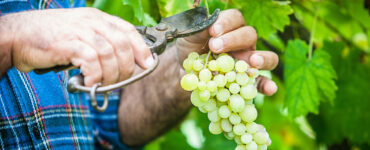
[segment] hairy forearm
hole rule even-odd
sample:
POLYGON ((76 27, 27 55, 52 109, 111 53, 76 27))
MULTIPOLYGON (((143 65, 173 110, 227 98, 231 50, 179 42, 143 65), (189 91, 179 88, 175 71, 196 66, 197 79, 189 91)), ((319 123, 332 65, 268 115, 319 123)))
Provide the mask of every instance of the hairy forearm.
POLYGON ((0 18, 0 77, 9 69, 11 68, 12 64, 12 58, 11 60, 12 54, 11 56, 12 35, 10 31, 11 26, 8 25, 10 20, 9 21, 9 17, 3 16, 1 17, 0 18))
POLYGON ((189 102, 190 93, 181 89, 179 82, 181 76, 185 73, 178 62, 175 46, 170 46, 160 57, 160 63, 157 69, 152 74, 133 84, 128 86, 124 89, 119 108, 119 125, 122 141, 126 144, 132 146, 140 146, 152 140, 179 122, 187 113, 192 104, 189 102))

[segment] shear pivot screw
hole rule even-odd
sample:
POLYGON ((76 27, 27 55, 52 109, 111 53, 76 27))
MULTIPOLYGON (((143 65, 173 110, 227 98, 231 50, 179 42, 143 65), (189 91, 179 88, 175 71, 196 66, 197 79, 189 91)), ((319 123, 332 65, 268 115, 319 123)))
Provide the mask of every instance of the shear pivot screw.
POLYGON ((163 31, 168 29, 167 25, 165 23, 161 23, 157 25, 156 29, 160 31, 163 31))

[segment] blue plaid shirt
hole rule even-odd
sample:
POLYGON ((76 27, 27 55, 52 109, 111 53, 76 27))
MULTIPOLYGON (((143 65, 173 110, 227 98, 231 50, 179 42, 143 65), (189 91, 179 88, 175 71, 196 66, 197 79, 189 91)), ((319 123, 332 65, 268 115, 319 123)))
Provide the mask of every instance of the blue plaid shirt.
MULTIPOLYGON (((79 71, 62 72, 37 75, 33 72, 27 73, 23 73, 13 68, 0 78, 0 149, 61 149, 65 150, 76 149, 129 149, 119 141, 117 114, 117 109, 120 97, 120 91, 116 91, 111 94, 109 98, 109 109, 103 113, 98 113, 90 107, 89 98, 83 93, 71 94, 66 89, 68 78, 79 71)), ((0 0, 0 15, 16 12, 35 9, 62 8, 81 7, 85 6, 84 0, 0 0)), ((97 97, 98 101, 102 102, 102 97, 97 97)))

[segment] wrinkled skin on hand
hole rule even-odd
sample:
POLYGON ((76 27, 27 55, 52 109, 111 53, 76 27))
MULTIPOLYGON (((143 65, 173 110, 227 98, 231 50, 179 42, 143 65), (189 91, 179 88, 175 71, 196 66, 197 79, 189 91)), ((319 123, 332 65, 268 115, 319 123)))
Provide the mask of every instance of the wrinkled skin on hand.
POLYGON ((135 62, 144 69, 149 67, 153 61, 151 54, 149 49, 133 25, 117 17, 112 16, 93 8, 75 8, 73 9, 55 9, 31 11, 12 14, 3 16, 13 40, 12 47, 12 61, 14 66, 21 71, 26 72, 36 69, 45 68, 49 68, 58 65, 63 65, 72 64, 80 69, 85 77, 84 80, 86 86, 91 86, 96 83, 103 83, 103 85, 112 84, 126 79, 131 76, 135 66, 135 62))

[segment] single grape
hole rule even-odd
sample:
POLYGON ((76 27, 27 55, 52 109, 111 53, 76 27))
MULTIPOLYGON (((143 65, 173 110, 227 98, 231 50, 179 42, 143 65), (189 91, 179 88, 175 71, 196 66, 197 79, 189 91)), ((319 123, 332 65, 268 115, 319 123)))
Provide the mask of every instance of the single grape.
POLYGON ((202 69, 199 73, 199 78, 201 81, 205 81, 206 82, 210 81, 212 77, 212 73, 207 69, 202 69))
POLYGON ((209 129, 210 133, 214 134, 215 135, 223 133, 222 132, 222 130, 220 122, 211 122, 209 126, 209 129))
POLYGON ((243 145, 236 145, 238 146, 234 149, 237 150, 246 150, 246 147, 243 145))
POLYGON ((228 87, 230 92, 233 94, 235 94, 239 93, 240 89, 240 88, 239 84, 235 83, 231 83, 233 84, 229 84, 231 85, 228 87))
POLYGON ((244 72, 238 72, 236 75, 236 81, 239 85, 243 86, 247 84, 249 82, 249 78, 248 75, 244 72))
POLYGON ((199 54, 195 52, 190 52, 192 53, 188 54, 188 59, 197 60, 199 58, 199 54))
POLYGON ((193 64, 193 70, 197 71, 201 71, 202 70, 204 66, 201 60, 195 60, 193 64))
POLYGON ((228 140, 233 140, 235 136, 233 132, 225 132, 224 135, 228 140))
POLYGON ((248 77, 255 78, 259 75, 259 73, 258 69, 254 68, 250 68, 247 70, 247 74, 250 76, 248 77))
POLYGON ((221 126, 224 132, 231 132, 233 128, 232 124, 230 123, 228 119, 222 119, 221 122, 221 126))
POLYGON ((208 112, 208 119, 212 122, 216 122, 220 120, 218 113, 218 110, 215 110, 211 112, 208 112))
POLYGON ((238 116, 240 115, 238 115, 234 113, 230 115, 229 120, 231 124, 235 125, 240 123, 241 122, 241 118, 238 116))
POLYGON ((236 78, 236 73, 233 71, 229 72, 228 71, 225 75, 226 80, 229 82, 234 82, 236 78))
POLYGON ((257 132, 258 130, 258 125, 256 123, 252 122, 251 123, 247 123, 246 125, 246 129, 248 133, 253 134, 257 132))
POLYGON ((246 105, 241 113, 239 114, 241 118, 244 122, 253 122, 257 117, 257 111, 254 105, 246 105))
POLYGON ((257 146, 257 150, 267 150, 267 145, 265 144, 261 145, 259 145, 257 146))
POLYGON ((232 111, 235 112, 242 112, 245 105, 244 99, 239 95, 237 94, 238 95, 233 95, 229 98, 230 102, 229 104, 232 111))
POLYGON ((246 130, 246 126, 243 124, 242 123, 235 125, 233 128, 233 130, 234 134, 240 136, 244 134, 246 130))
POLYGON ((258 131, 266 131, 265 127, 263 125, 259 124, 257 124, 258 127, 258 131))
POLYGON ((242 60, 238 60, 235 64, 235 70, 238 72, 246 72, 249 66, 246 62, 242 60))
POLYGON ((206 104, 206 101, 202 101, 199 96, 199 92, 200 91, 196 90, 192 92, 191 95, 190 99, 192 104, 195 106, 200 107, 206 104))
POLYGON ((230 95, 230 94, 229 90, 228 90, 224 88, 219 90, 218 91, 218 92, 216 96, 217 100, 221 102, 225 102, 229 99, 230 95))
POLYGON ((219 56, 216 61, 217 61, 219 67, 221 72, 226 72, 224 73, 232 71, 234 68, 234 60, 231 56, 225 55, 221 56, 219 56))
POLYGON ((199 97, 202 102, 203 100, 203 102, 208 100, 209 99, 211 95, 209 91, 207 90, 203 90, 205 91, 200 91, 199 93, 199 97))
POLYGON ((252 99, 256 97, 258 93, 257 92, 257 88, 253 85, 247 85, 243 86, 240 90, 240 94, 243 98, 248 99, 252 99))
POLYGON ((216 82, 218 87, 224 87, 225 86, 227 82, 224 75, 220 74, 219 74, 214 77, 214 81, 216 82))
POLYGON ((217 90, 217 83, 214 81, 209 81, 207 84, 207 90, 211 92, 213 92, 217 90))
POLYGON ((182 88, 187 91, 191 91, 196 89, 198 85, 199 80, 198 79, 196 75, 194 74, 185 74, 187 75, 183 76, 180 83, 182 88))
POLYGON ((212 60, 208 62, 208 67, 210 70, 211 71, 219 71, 219 67, 216 61, 217 60, 212 60))
POLYGON ((219 117, 222 118, 228 118, 231 114, 231 112, 227 105, 224 105, 220 107, 218 111, 219 117))
POLYGON ((269 136, 267 132, 265 131, 258 131, 254 134, 253 138, 256 143, 260 145, 267 143, 267 142, 269 138, 269 136))
POLYGON ((183 67, 184 69, 189 71, 192 70, 193 66, 193 64, 194 60, 190 59, 185 59, 183 63, 183 67))
POLYGON ((241 145, 242 144, 241 139, 241 137, 236 135, 235 134, 234 141, 237 143, 235 144, 241 145))
POLYGON ((242 135, 241 138, 241 142, 244 144, 248 144, 253 140, 253 136, 251 134, 247 133, 246 133, 242 135))
POLYGON ((207 89, 207 83, 203 81, 200 81, 198 84, 198 89, 202 91, 207 89))
POLYGON ((253 141, 250 142, 250 143, 246 145, 246 149, 249 150, 257 150, 257 144, 253 141))
POLYGON ((211 99, 207 102, 208 103, 203 106, 203 107, 206 111, 210 112, 218 109, 217 108, 217 107, 215 99, 211 99))

